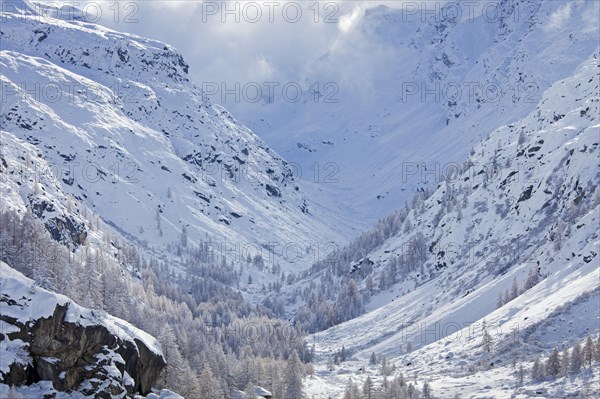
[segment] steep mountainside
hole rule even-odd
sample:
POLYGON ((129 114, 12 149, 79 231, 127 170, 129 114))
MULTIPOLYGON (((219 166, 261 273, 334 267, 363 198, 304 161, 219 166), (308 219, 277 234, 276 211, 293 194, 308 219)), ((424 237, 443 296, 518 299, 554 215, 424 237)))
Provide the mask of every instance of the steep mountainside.
POLYGON ((0 260, 10 266, 2 269, 2 292, 9 306, 0 310, 8 332, 0 337, 3 363, 0 396, 103 397, 131 397, 139 393, 157 399, 148 388, 160 389, 160 398, 179 398, 171 390, 190 398, 222 397, 247 388, 251 381, 280 395, 287 377, 280 372, 290 361, 299 375, 308 354, 303 342, 304 332, 275 318, 286 313, 282 301, 263 302, 265 291, 279 288, 341 241, 350 226, 319 202, 319 189, 297 181, 297 169, 282 159, 224 109, 211 103, 187 77, 187 66, 177 51, 161 43, 109 30, 81 19, 67 18, 52 5, 42 6, 24 1, 2 3, 0 31, 0 75, 2 99, 0 109, 0 260), (158 337, 165 352, 162 361, 148 360, 134 341, 113 336, 109 324, 114 320, 109 312, 158 337), (28 295, 11 296, 3 280, 19 272, 34 297, 58 306, 33 315, 31 323, 13 319, 12 313, 31 310, 25 305, 28 295), (73 308, 95 324, 91 327, 69 317, 72 300, 91 310, 73 308), (249 371, 248 364, 260 365, 260 374, 249 371))
MULTIPOLYGON (((348 254, 359 253, 354 245, 332 256, 317 275, 320 281, 356 280, 367 308, 367 314, 313 335, 322 364, 320 378, 312 383, 311 393, 325 392, 339 398, 350 373, 361 383, 369 374, 377 380, 379 365, 366 368, 372 353, 386 357, 408 378, 418 375, 419 384, 426 380, 441 397, 526 397, 538 391, 545 397, 582 397, 600 393, 597 385, 588 386, 588 382, 598 378, 597 363, 591 373, 575 374, 545 383, 533 381, 529 376, 535 356, 549 357, 552 348, 569 348, 589 335, 595 338, 600 332, 598 305, 600 290, 599 244, 600 200, 599 148, 600 144, 600 60, 598 50, 568 78, 554 83, 531 113, 522 119, 493 131, 473 152, 468 161, 445 178, 434 192, 413 202, 413 206, 398 214, 399 231, 359 261, 347 264, 348 254), (326 359, 343 346, 349 359, 334 373, 325 368, 326 359), (523 365, 526 374, 524 383, 520 384, 512 363, 523 365), (484 329, 490 335, 489 345, 485 344, 484 329)), ((332 290, 326 284, 319 292, 332 290)))
POLYGON ((55 219, 57 210, 70 232, 55 234, 76 244, 84 238, 75 213, 64 209, 69 200, 79 209, 87 207, 124 236, 140 245, 160 248, 187 240, 194 244, 210 241, 216 252, 227 252, 229 260, 238 260, 249 251, 243 248, 251 244, 251 254, 261 251, 285 266, 293 263, 294 268, 315 261, 313 256, 304 256, 304 250, 316 243, 339 242, 345 233, 341 224, 325 222, 324 217, 336 217, 306 195, 296 180, 297 171, 221 107, 210 102, 188 77, 188 65, 174 49, 162 43, 112 31, 84 21, 54 19, 28 10, 24 1, 21 8, 7 8, 2 14, 0 62, 3 100, 0 116, 2 135, 2 163, 9 178, 2 182, 2 198, 22 212, 26 204, 39 203, 36 214, 45 220, 55 219), (31 153, 47 162, 49 169, 36 170, 24 153, 31 153), (23 170, 27 176, 20 185, 13 177, 23 170))

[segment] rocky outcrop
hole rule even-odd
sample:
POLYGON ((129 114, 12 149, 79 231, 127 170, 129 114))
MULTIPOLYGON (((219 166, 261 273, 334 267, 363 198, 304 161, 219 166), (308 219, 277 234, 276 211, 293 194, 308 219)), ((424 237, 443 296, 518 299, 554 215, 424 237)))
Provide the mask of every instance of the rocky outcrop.
POLYGON ((67 216, 58 216, 47 220, 45 226, 49 232, 53 239, 64 244, 77 246, 85 244, 87 236, 87 232, 84 224, 75 220, 73 217, 67 216))
MULTIPOLYGON (((3 292, 0 298, 0 324, 2 328, 0 342, 7 350, 0 355, 14 357, 7 367, 0 369, 0 381, 10 386, 30 385, 40 381, 51 381, 55 390, 64 392, 79 391, 85 395, 92 395, 97 398, 129 397, 135 394, 148 395, 166 364, 164 358, 148 335, 137 330, 127 323, 98 311, 84 309, 62 297, 43 290, 44 296, 31 293, 42 289, 28 287, 24 283, 18 291, 4 290, 5 286, 11 287, 10 280, 6 284, 3 276, 3 292), (39 317, 35 308, 47 307, 48 298, 58 299, 47 317, 39 317)), ((3 272, 9 269, 3 264, 3 272)))
POLYGON ((32 360, 31 364, 13 364, 9 372, 3 378, 7 384, 16 386, 33 383, 42 380, 50 380, 58 391, 70 391, 78 389, 85 393, 108 398, 112 395, 126 396, 135 393, 147 394, 166 364, 162 356, 153 352, 140 339, 134 339, 135 343, 119 338, 104 326, 97 324, 85 326, 65 321, 70 304, 56 306, 52 317, 22 323, 0 314, 0 319, 19 328, 18 331, 6 334, 6 338, 13 340, 19 339, 27 345, 27 350, 32 360))
POLYGON ((37 198, 32 195, 29 199, 30 206, 33 213, 37 218, 42 220, 46 219, 45 226, 53 239, 61 243, 70 247, 76 247, 85 244, 87 237, 87 231, 83 221, 78 219, 73 215, 66 213, 60 213, 55 205, 51 202, 42 198, 37 198))

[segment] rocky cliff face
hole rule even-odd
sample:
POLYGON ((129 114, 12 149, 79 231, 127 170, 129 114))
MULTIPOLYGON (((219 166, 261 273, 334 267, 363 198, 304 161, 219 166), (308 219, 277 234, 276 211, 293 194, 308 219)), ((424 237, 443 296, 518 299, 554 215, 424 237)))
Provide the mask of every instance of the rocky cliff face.
POLYGON ((32 281, 3 263, 1 267, 0 328, 0 370, 1 382, 9 386, 31 385, 43 381, 51 381, 54 390, 65 392, 76 391, 99 398, 122 398, 137 394, 147 395, 166 364, 157 342, 151 337, 128 323, 97 311, 82 308, 65 297, 34 286, 32 281))

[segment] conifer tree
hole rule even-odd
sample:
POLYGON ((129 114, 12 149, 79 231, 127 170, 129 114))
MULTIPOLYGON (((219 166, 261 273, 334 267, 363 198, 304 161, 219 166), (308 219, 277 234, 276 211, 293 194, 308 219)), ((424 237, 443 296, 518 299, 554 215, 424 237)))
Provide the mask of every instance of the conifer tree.
POLYGON ((569 349, 566 345, 561 356, 561 374, 566 377, 569 373, 570 367, 570 358, 569 349))
POLYGON ((208 364, 203 367, 203 368, 200 374, 199 379, 199 391, 200 397, 208 399, 219 399, 223 398, 222 392, 217 380, 216 380, 212 371, 208 364))
POLYGON ((183 226, 181 232, 180 242, 182 247, 187 247, 188 241, 188 236, 187 227, 185 226, 183 226))
POLYGON ((357 385, 353 382, 352 378, 349 378, 348 382, 345 388, 343 399, 358 399, 359 397, 359 390, 357 385))
POLYGON ((543 365, 541 362, 539 357, 537 358, 536 358, 533 364, 531 371, 531 377, 533 381, 541 381, 544 379, 545 373, 544 375, 543 365))
POLYGON ((555 348, 551 353, 547 360, 545 368, 546 375, 550 377, 555 377, 559 375, 561 371, 561 363, 560 356, 558 351, 559 350, 555 348))
POLYGON ((534 268, 532 268, 529 272, 527 277, 526 280, 524 289, 527 290, 531 289, 533 287, 538 284, 539 280, 538 271, 534 268))
POLYGON ((346 350, 344 345, 343 345, 340 351, 340 361, 343 362, 347 360, 347 355, 346 350))
POLYGON ((98 252, 86 247, 86 251, 87 253, 80 288, 83 294, 83 305, 89 308, 98 309, 102 307, 102 287, 100 277, 97 269, 99 261, 99 257, 98 252))
POLYGON ((167 323, 162 329, 158 339, 161 344, 161 347, 166 360, 167 366, 163 372, 163 382, 165 387, 179 393, 181 387, 186 384, 184 373, 184 360, 181 355, 179 348, 176 341, 176 337, 171 326, 167 323))
POLYGON ((486 321, 484 320, 483 319, 482 330, 482 343, 483 349, 487 352, 491 352, 492 346, 493 344, 493 340, 487 329, 486 321))
POLYGON ((583 364, 586 365, 586 363, 590 369, 595 358, 595 347, 592 339, 590 335, 587 336, 586 342, 583 349, 583 364))
POLYGON ((504 304, 504 303, 501 291, 500 293, 499 291, 496 302, 496 306, 497 308, 501 308, 504 304))
POLYGON ((511 289, 511 298, 509 299, 513 300, 518 297, 519 293, 519 288, 518 283, 515 276, 514 280, 513 278, 513 283, 511 289))
POLYGON ((424 381, 422 389, 423 398, 428 399, 429 399, 432 397, 431 390, 429 383, 426 381, 424 381))
POLYGON ((304 368, 295 349, 289 358, 288 358, 284 376, 285 394, 285 399, 303 399, 304 395, 303 382, 304 368))
POLYGON ((579 342, 576 342, 573 348, 571 355, 570 372, 574 374, 578 374, 580 371, 583 364, 583 358, 581 346, 579 342))
POLYGON ((373 399, 374 395, 374 384, 370 376, 367 376, 367 377, 363 385, 363 398, 366 399, 373 399))
POLYGON ((517 373, 517 377, 519 385, 523 385, 524 379, 524 369, 522 364, 519 364, 519 367, 517 373))

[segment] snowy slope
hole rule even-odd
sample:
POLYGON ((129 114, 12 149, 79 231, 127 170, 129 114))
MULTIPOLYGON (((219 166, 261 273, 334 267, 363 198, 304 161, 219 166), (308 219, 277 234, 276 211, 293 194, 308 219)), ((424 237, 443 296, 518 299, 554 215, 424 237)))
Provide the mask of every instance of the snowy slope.
POLYGON ((174 49, 162 43, 114 31, 83 21, 67 21, 36 15, 35 10, 19 12, 8 6, 2 14, 0 65, 3 98, 0 116, 3 160, 9 179, 4 179, 2 198, 20 210, 36 196, 32 181, 37 179, 50 210, 63 207, 67 197, 98 214, 103 221, 140 245, 161 248, 180 241, 185 227, 190 243, 213 241, 212 248, 228 253, 228 260, 238 260, 248 252, 264 252, 262 257, 276 259, 280 264, 296 268, 314 261, 314 256, 304 256, 304 249, 312 245, 341 240, 347 230, 344 223, 326 223, 324 216, 336 218, 316 197, 309 197, 296 181, 295 170, 253 133, 221 107, 210 102, 188 77, 188 65, 174 49), (45 161, 50 169, 26 171, 30 178, 22 184, 11 178, 21 169, 33 169, 33 163, 21 158, 24 152, 34 153, 45 161), (261 247, 268 243, 274 248, 274 256, 261 247))
MULTIPOLYGON (((530 382, 517 387, 511 360, 524 364, 527 373, 535 356, 548 354, 553 347, 571 346, 589 334, 595 337, 600 333, 600 262, 599 253, 600 197, 598 159, 600 140, 600 59, 597 51, 582 63, 571 77, 555 82, 528 116, 494 131, 474 151, 461 172, 446 179, 432 195, 409 212, 402 231, 368 255, 373 264, 376 282, 386 271, 386 265, 398 258, 404 259, 423 248, 414 271, 407 271, 404 261, 399 262, 400 283, 382 291, 375 290, 363 316, 313 335, 320 358, 320 372, 310 389, 310 393, 328 392, 339 398, 350 374, 360 381, 367 377, 358 370, 366 366, 372 352, 389 357, 409 379, 417 372, 419 381, 429 380, 436 393, 445 398, 456 394, 480 398, 528 397, 537 388, 530 382), (326 358, 343 345, 352 355, 351 360, 343 364, 336 373, 325 369, 326 358), (484 319, 492 334, 493 349, 489 354, 482 349, 482 327, 484 319), (515 280, 520 288, 518 296, 497 308, 498 295, 510 291, 515 280), (529 272, 535 273, 541 281, 531 288, 523 290, 529 272), (416 350, 406 353, 408 343, 416 350)), ((581 393, 588 381, 599 378, 597 366, 594 373, 537 385, 550 397, 581 393)), ((376 374, 376 368, 369 368, 368 374, 376 374)))
POLYGON ((503 1, 494 2, 475 2, 468 5, 457 2, 399 2, 392 8, 381 6, 372 8, 365 2, 352 29, 343 33, 331 44, 331 50, 313 62, 305 73, 307 95, 298 103, 279 101, 244 105, 237 115, 290 161, 302 164, 306 180, 336 180, 328 188, 341 207, 362 220, 372 222, 410 201, 417 188, 428 185, 408 172, 414 167, 430 169, 429 185, 435 187, 448 163, 462 163, 470 149, 488 132, 527 115, 536 105, 544 91, 556 80, 570 76, 578 65, 594 51, 599 40, 598 25, 599 5, 597 1, 503 1), (313 81, 320 84, 319 96, 309 90, 313 81), (317 162, 320 175, 313 171, 317 162), (463 18, 454 17, 458 11, 463 18))

